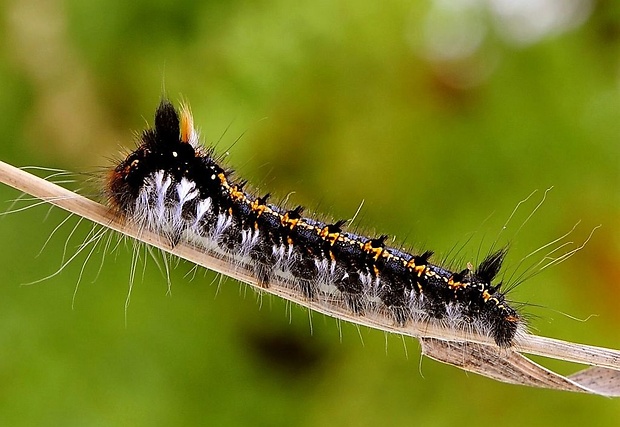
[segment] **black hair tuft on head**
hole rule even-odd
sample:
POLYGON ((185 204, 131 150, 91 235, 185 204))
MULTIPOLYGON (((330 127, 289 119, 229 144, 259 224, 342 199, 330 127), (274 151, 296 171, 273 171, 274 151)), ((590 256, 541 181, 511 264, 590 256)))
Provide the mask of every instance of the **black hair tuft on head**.
POLYGON ((157 143, 164 144, 174 142, 178 142, 180 137, 180 123, 178 114, 173 105, 168 100, 163 99, 157 109, 155 116, 155 131, 157 143))

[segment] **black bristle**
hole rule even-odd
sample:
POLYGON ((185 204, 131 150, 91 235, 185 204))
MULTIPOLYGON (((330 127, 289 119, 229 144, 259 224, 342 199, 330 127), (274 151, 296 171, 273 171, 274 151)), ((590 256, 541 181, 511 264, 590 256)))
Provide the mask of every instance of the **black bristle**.
POLYGON ((420 255, 414 256, 414 261, 416 265, 426 265, 428 262, 430 258, 434 253, 433 251, 426 251, 420 255))
POLYGON ((342 232, 342 226, 346 224, 347 220, 340 220, 336 222, 336 223, 328 225, 328 229, 330 233, 338 233, 342 232))
POLYGON ((258 203, 261 205, 265 205, 267 201, 270 197, 270 193, 268 193, 263 196, 258 198, 258 203))
POLYGON ((388 235, 381 235, 377 238, 373 239, 370 241, 373 248, 382 248, 385 246, 385 242, 388 237, 388 235))
POLYGON ((156 112, 155 119, 155 127, 156 141, 159 143, 164 144, 178 141, 180 137, 180 124, 178 115, 173 105, 169 101, 164 99, 161 102, 156 112))
POLYGON ((491 254, 484 259, 480 264, 476 270, 475 273, 478 279, 485 283, 491 283, 495 278, 498 274, 501 268, 504 259, 507 253, 507 249, 503 248, 491 254))

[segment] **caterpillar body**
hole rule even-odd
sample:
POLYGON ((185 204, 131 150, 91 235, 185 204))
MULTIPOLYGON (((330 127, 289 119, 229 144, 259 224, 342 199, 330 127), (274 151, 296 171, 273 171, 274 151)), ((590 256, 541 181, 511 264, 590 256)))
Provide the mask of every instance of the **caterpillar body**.
MULTIPOLYGON (((236 178, 212 149, 201 146, 188 106, 183 106, 178 112, 169 101, 162 101, 156 112, 154 126, 141 134, 138 147, 107 172, 104 189, 109 203, 105 206, 0 160, 0 181, 98 225, 70 259, 64 262, 58 272, 81 252, 90 247, 91 254, 108 230, 233 278, 317 312, 360 325, 418 339, 424 356, 507 383, 608 396, 620 396, 620 351, 558 340, 528 333, 523 315, 506 299, 506 292, 496 280, 506 254, 505 249, 492 253, 475 268, 471 265, 456 271, 432 262, 432 251, 416 252, 388 246, 386 236, 368 237, 345 230, 346 221, 329 222, 304 215, 302 207, 289 208, 268 201, 269 195, 257 196, 243 180, 236 178), (552 371, 527 358, 526 353, 590 366, 567 377, 552 371)), ((592 234, 582 245, 548 262, 551 266, 566 259, 587 244, 592 234)), ((51 178, 62 172, 54 170, 51 178)))
POLYGON ((231 170, 225 168, 213 149, 201 146, 189 108, 183 105, 178 112, 169 101, 163 100, 157 109, 153 128, 143 131, 137 148, 108 173, 105 190, 111 205, 118 214, 138 227, 162 235, 173 245, 183 243, 195 246, 211 255, 226 259, 254 275, 261 286, 267 288, 274 280, 319 305, 323 302, 339 305, 357 316, 372 314, 400 326, 413 322, 437 323, 491 337, 500 348, 510 347, 518 334, 526 332, 523 317, 512 307, 499 283, 494 283, 506 254, 504 249, 491 254, 475 268, 470 265, 456 272, 431 262, 432 252, 410 252, 386 245, 387 236, 369 237, 345 231, 346 219, 330 223, 304 216, 302 207, 289 208, 269 202, 269 194, 258 196, 245 189, 247 182, 236 178, 231 170))

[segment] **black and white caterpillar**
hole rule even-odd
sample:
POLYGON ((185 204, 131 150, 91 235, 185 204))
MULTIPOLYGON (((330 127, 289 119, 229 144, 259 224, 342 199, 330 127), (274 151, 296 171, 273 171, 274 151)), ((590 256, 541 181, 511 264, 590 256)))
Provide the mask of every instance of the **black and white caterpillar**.
POLYGON ((270 195, 258 196, 245 189, 246 181, 234 178, 232 170, 225 169, 212 149, 204 148, 200 143, 189 108, 183 106, 179 113, 169 101, 162 101, 156 112, 154 128, 143 131, 138 147, 108 174, 106 186, 107 196, 113 208, 125 218, 140 227, 165 236, 173 246, 181 242, 196 246, 207 253, 223 258, 252 273, 263 288, 277 282, 299 293, 310 302, 336 304, 358 316, 385 316, 385 321, 402 326, 414 322, 437 323, 491 337, 499 347, 510 347, 518 333, 525 331, 524 318, 509 304, 500 284, 493 283, 499 272, 506 253, 504 249, 490 255, 475 269, 470 266, 455 272, 430 262, 433 252, 412 253, 385 245, 387 236, 367 237, 344 230, 347 220, 329 223, 303 216, 302 206, 291 209, 267 202, 270 195))

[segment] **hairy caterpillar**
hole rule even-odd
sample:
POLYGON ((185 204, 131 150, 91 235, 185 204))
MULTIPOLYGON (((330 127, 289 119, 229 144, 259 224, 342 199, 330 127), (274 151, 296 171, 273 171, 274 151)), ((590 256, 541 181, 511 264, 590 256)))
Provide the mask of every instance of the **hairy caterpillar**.
POLYGON ((419 338, 426 356, 502 381, 533 386, 611 395, 620 394, 620 352, 554 340, 527 334, 523 318, 508 302, 499 284, 493 282, 499 271, 505 254, 504 250, 491 254, 476 268, 468 266, 457 273, 430 262, 431 252, 411 253, 386 245, 386 236, 372 238, 345 231, 346 220, 328 223, 304 216, 302 207, 291 209, 268 202, 269 195, 257 196, 245 189, 247 182, 233 178, 233 172, 224 168, 213 150, 201 147, 188 107, 183 107, 179 114, 169 102, 163 100, 156 112, 154 128, 143 132, 138 148, 119 163, 107 176, 105 191, 112 210, 0 162, 0 181, 129 236, 322 313, 367 326, 419 338), (524 357, 521 353, 536 354, 595 366, 569 377, 553 373, 524 357))
POLYGON ((422 321, 447 322, 463 330, 473 329, 492 338, 501 347, 509 346, 523 323, 516 311, 510 306, 500 288, 501 284, 492 284, 501 267, 506 252, 501 250, 489 256, 474 270, 468 268, 454 272, 430 262, 432 251, 412 254, 386 245, 387 236, 367 237, 344 231, 345 219, 330 224, 304 216, 302 206, 291 209, 268 203, 269 195, 257 196, 245 191, 246 181, 234 180, 232 171, 223 168, 212 150, 205 150, 199 144, 189 110, 184 108, 179 116, 172 104, 163 100, 156 112, 154 128, 143 132, 139 147, 109 174, 107 189, 109 200, 120 213, 138 226, 167 236, 173 246, 180 241, 190 242, 253 271, 263 287, 268 287, 274 276, 312 300, 340 301, 350 310, 362 316, 367 312, 380 313, 400 325, 422 321))

